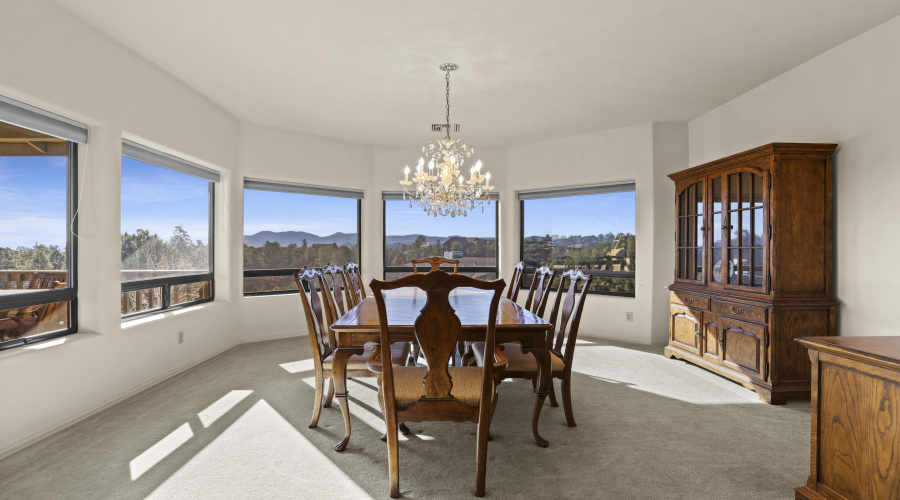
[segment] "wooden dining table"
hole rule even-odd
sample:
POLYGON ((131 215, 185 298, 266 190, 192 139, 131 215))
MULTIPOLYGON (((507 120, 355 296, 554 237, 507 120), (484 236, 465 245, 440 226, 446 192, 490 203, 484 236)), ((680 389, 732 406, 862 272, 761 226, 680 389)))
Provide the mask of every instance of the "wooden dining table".
MULTIPOLYGON (((337 451, 343 451, 349 442, 351 427, 346 372, 348 358, 354 354, 362 354, 366 342, 380 342, 380 323, 374 297, 370 296, 364 299, 331 326, 337 341, 333 363, 333 373, 336 397, 342 411, 345 428, 345 437, 333 448, 337 451)), ((550 384, 550 356, 545 335, 552 325, 503 296, 499 305, 495 337, 497 344, 513 342, 521 343, 523 351, 533 353, 540 367, 540 371, 532 422, 533 435, 539 446, 546 447, 550 443, 538 433, 538 421, 550 384)), ((426 301, 426 293, 416 288, 401 288, 384 293, 391 341, 415 341, 414 323, 426 301)), ((492 292, 466 288, 459 288, 450 293, 450 303, 461 323, 460 341, 485 341, 486 323, 492 292)))

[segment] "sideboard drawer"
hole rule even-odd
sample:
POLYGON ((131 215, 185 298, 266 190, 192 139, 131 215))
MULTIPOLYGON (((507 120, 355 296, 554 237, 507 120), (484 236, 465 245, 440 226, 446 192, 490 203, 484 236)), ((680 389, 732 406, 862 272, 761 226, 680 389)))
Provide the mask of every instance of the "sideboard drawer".
POLYGON ((736 303, 716 300, 711 300, 711 311, 728 316, 737 317, 746 320, 762 323, 767 323, 767 309, 763 307, 753 306, 745 304, 736 303))
POLYGON ((672 292, 671 295, 671 303, 674 305, 680 305, 693 308, 708 310, 709 306, 710 300, 706 298, 688 294, 672 292))

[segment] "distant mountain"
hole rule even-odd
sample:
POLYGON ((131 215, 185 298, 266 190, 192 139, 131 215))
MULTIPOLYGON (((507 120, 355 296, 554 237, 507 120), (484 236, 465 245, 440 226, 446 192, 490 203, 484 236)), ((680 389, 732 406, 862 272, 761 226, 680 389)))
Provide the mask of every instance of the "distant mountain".
POLYGON ((330 244, 334 243, 340 246, 351 246, 357 243, 357 233, 345 233, 339 232, 326 236, 321 236, 302 231, 284 231, 280 232, 266 231, 262 231, 252 235, 244 235, 243 242, 249 246, 258 247, 264 246, 267 241, 276 242, 283 246, 287 246, 292 244, 302 245, 302 241, 306 239, 309 246, 317 244, 330 244))
MULTIPOLYGON (((398 244, 404 244, 408 245, 413 243, 422 234, 408 234, 406 235, 388 235, 385 237, 387 246, 398 244)), ((429 244, 433 244, 438 240, 442 243, 446 242, 448 239, 458 237, 460 235, 444 236, 431 236, 423 235, 429 244)), ((479 239, 491 241, 495 239, 492 237, 483 237, 479 239)))

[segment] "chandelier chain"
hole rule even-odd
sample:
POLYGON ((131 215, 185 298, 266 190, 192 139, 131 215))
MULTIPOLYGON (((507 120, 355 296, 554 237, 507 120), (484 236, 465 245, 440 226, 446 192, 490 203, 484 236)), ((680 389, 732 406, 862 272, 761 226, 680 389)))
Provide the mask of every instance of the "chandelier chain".
POLYGON ((450 136, 450 73, 451 69, 447 69, 445 78, 446 82, 446 137, 449 138, 450 136))

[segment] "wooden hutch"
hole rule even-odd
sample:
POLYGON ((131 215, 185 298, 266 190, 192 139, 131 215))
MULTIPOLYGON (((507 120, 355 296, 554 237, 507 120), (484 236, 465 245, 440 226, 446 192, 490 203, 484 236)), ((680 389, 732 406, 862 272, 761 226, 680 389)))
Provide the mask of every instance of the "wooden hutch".
POLYGON ((836 144, 773 143, 669 175, 675 183, 676 223, 675 281, 670 287, 669 341, 664 355, 688 361, 754 389, 766 403, 783 404, 791 397, 810 397, 810 362, 805 348, 793 340, 800 337, 834 336, 836 304, 832 297, 832 157, 836 144))

